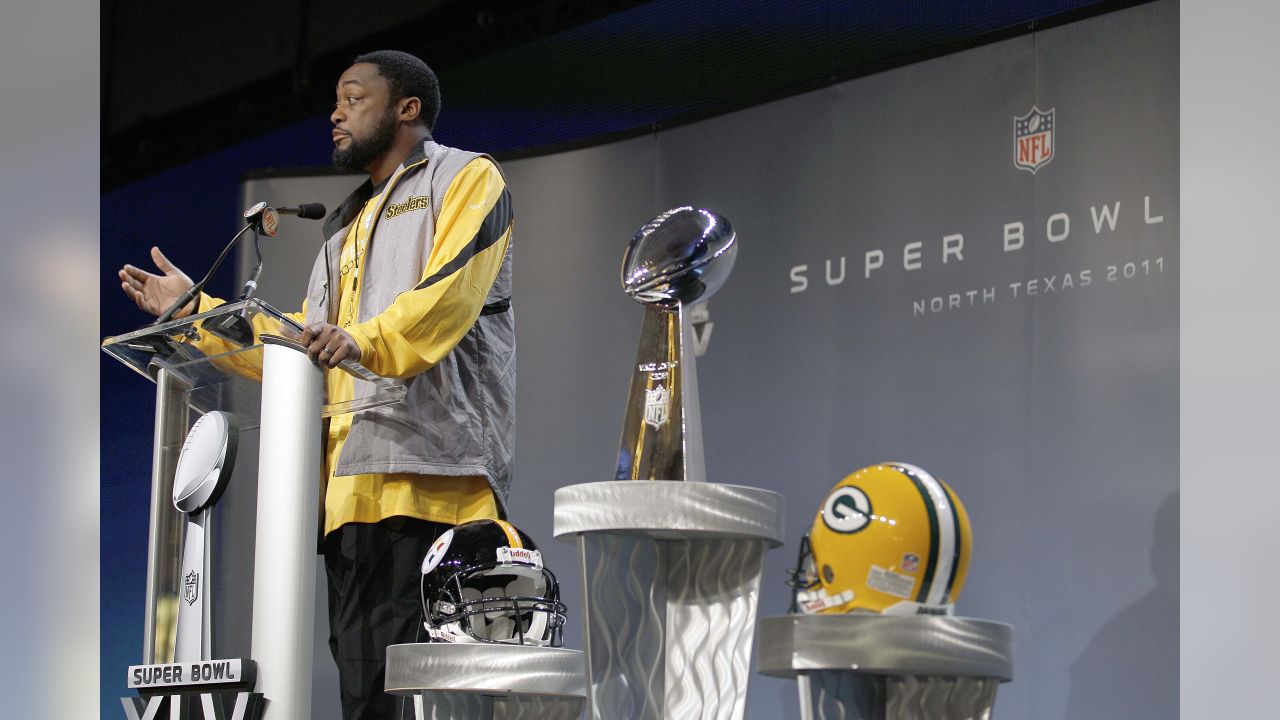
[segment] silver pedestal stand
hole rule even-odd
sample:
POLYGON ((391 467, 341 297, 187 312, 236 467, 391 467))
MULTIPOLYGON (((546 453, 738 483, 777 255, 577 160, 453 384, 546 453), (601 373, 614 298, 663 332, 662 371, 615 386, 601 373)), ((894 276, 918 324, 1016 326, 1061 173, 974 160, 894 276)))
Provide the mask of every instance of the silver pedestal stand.
POLYGON ((385 688, 388 693, 413 696, 416 719, 421 720, 579 720, 584 703, 583 653, 575 650, 510 645, 421 643, 393 645, 388 648, 385 688))
POLYGON ((799 686, 801 717, 805 720, 988 720, 991 716, 998 684, 1012 679, 1012 627, 1004 623, 955 617, 903 617, 850 614, 846 615, 788 616, 766 618, 761 622, 758 667, 763 675, 797 678, 799 686))
POLYGON ((743 717, 764 552, 782 544, 782 497, 775 492, 742 486, 708 484, 704 458, 691 304, 706 301, 726 280, 737 253, 736 234, 727 220, 712 211, 683 205, 658 215, 635 234, 624 255, 621 279, 625 293, 645 306, 613 481, 568 486, 556 491, 554 533, 559 540, 577 540, 580 559, 590 715, 597 720, 729 720, 743 717))
POLYGON ((585 628, 590 716, 602 720, 682 720, 743 718, 764 551, 782 544, 782 497, 770 491, 733 485, 657 480, 600 482, 565 487, 556 491, 554 530, 557 539, 578 541, 584 584, 583 613, 585 628))

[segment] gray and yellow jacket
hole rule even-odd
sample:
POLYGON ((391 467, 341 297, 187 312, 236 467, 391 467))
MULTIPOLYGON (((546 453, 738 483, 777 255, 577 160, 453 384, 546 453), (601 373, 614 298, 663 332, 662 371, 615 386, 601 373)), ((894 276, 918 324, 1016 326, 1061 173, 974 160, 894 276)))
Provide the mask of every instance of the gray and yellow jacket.
MULTIPOLYGON (((377 197, 378 211, 371 216, 368 245, 360 259, 358 322, 345 328, 361 348, 361 363, 379 375, 401 379, 408 389, 404 402, 356 413, 333 474, 399 473, 487 477, 504 514, 511 480, 515 433, 515 337, 511 295, 513 217, 510 198, 496 165, 489 172, 464 174, 485 188, 450 188, 463 169, 482 155, 442 146, 429 139, 395 171, 377 197), (437 233, 437 227, 476 224, 451 223, 458 214, 484 212, 475 234, 437 233), (447 193, 452 199, 448 208, 443 205, 447 193)), ((375 190, 368 181, 349 196, 325 221, 326 243, 313 266, 304 307, 305 322, 338 323, 336 293, 342 244, 375 190)), ((372 384, 355 380, 355 400, 372 394, 372 384)))

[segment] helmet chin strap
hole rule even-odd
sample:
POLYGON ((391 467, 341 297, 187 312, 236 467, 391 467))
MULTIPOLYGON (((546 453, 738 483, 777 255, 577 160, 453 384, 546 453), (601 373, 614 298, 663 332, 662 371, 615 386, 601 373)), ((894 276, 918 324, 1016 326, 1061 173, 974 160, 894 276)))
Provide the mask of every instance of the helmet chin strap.
POLYGON ((489 621, 486 630, 487 639, 500 642, 512 640, 515 636, 515 624, 510 616, 503 615, 489 621))
POLYGON ((801 613, 813 614, 822 612, 831 608, 836 608, 851 602, 854 598, 854 590, 848 589, 836 596, 829 595, 825 588, 819 587, 810 591, 802 590, 795 592, 795 600, 801 613))
POLYGON ((474 643, 478 641, 468 636, 460 630, 455 622, 438 628, 433 626, 428 622, 424 622, 424 627, 428 637, 431 642, 451 643, 474 643))
POLYGON ((529 629, 525 634, 526 642, 532 642, 536 644, 542 644, 549 641, 547 630, 549 619, 549 614, 544 612, 534 612, 531 624, 529 629))

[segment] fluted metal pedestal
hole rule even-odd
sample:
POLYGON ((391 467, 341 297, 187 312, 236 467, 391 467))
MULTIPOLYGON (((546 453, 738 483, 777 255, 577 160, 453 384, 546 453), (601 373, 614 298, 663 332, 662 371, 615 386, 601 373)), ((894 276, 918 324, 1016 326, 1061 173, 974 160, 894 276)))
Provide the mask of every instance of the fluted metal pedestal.
POLYGON ((798 679, 801 715, 804 720, 988 720, 991 716, 998 684, 1012 679, 1012 627, 1004 623, 955 617, 904 617, 852 614, 807 616, 792 615, 766 618, 761 622, 758 667, 761 674, 798 679))
POLYGON ((423 643, 396 645, 388 647, 385 688, 388 693, 413 696, 417 720, 579 720, 584 706, 583 652, 569 649, 487 644, 443 644, 423 643))
POLYGON ((592 719, 667 720, 728 719, 743 717, 764 551, 783 543, 782 496, 773 492, 749 487, 693 482, 640 480, 591 483, 561 488, 556 492, 554 530, 557 539, 578 541, 584 583, 583 614, 587 657, 588 702, 592 719))

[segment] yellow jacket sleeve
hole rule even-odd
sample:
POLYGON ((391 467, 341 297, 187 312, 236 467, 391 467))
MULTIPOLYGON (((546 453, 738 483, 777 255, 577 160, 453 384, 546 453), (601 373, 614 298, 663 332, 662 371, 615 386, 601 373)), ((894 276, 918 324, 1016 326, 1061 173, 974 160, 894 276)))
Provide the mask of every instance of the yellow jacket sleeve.
POLYGON ((460 171, 445 194, 435 229, 434 243, 417 287, 400 294, 386 310, 368 320, 346 328, 361 350, 361 364, 381 376, 402 378, 416 375, 441 361, 473 326, 484 305, 485 299, 502 265, 511 236, 512 214, 505 182, 498 168, 486 158, 476 158, 460 171))
MULTIPOLYGON (((274 321, 269 320, 263 316, 255 314, 251 319, 255 340, 263 333, 279 333, 280 329, 274 321)), ((206 339, 196 343, 206 354, 234 349, 232 345, 210 334, 206 339)), ((203 313, 225 304, 225 300, 201 292, 198 298, 198 303, 195 310, 196 314, 203 313)), ((299 324, 305 326, 306 299, 304 299, 302 311, 298 312, 287 312, 283 314, 299 324)))
MULTIPOLYGON (((223 354, 238 349, 238 347, 210 332, 203 332, 191 343, 207 356, 217 358, 213 361, 217 366, 255 380, 261 380, 260 355, 239 353, 235 355, 219 357, 223 354)), ((255 342, 262 333, 279 333, 281 329, 276 323, 263 316, 255 314, 251 320, 255 342)), ((195 314, 203 313, 225 304, 225 300, 200 292, 195 314)), ((300 324, 304 324, 306 301, 304 300, 302 312, 290 312, 284 314, 300 324)))

